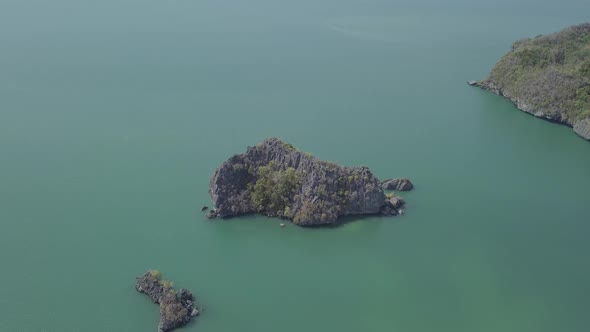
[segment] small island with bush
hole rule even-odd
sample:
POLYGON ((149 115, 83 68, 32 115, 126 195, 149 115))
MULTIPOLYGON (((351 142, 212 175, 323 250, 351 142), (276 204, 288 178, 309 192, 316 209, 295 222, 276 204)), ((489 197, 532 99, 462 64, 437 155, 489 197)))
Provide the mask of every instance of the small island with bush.
POLYGON ((158 327, 158 332, 165 332, 187 324, 193 317, 198 315, 199 311, 194 300, 192 293, 186 289, 182 288, 177 292, 173 287, 173 282, 166 280, 162 280, 162 274, 156 270, 150 270, 141 276, 136 278, 136 290, 147 295, 156 303, 160 305, 160 319, 158 327))
POLYGON ((339 217, 353 215, 381 214, 390 216, 400 214, 404 201, 392 193, 388 194, 384 193, 384 187, 401 190, 410 190, 413 186, 408 179, 392 179, 383 183, 376 178, 367 167, 344 167, 331 162, 321 160, 308 153, 301 152, 293 146, 277 138, 270 138, 253 147, 249 147, 245 153, 232 156, 217 169, 210 182, 209 193, 216 207, 208 213, 208 218, 229 217, 257 213, 272 217, 277 217, 291 220, 295 225, 306 226, 337 224, 339 217))
POLYGON ((579 25, 572 26, 556 33, 518 41, 512 45, 512 50, 500 59, 487 79, 480 81, 470 81, 469 84, 491 91, 510 100, 521 110, 541 118, 573 127, 574 131, 585 139, 590 140, 590 22, 579 25))

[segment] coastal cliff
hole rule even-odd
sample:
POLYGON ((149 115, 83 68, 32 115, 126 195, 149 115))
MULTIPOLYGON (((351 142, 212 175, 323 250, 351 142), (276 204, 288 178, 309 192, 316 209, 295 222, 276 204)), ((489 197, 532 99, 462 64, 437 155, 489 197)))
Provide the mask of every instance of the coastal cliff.
POLYGON ((513 44, 512 50, 500 59, 487 79, 480 81, 470 81, 470 85, 477 86, 509 99, 521 110, 535 116, 573 127, 575 133, 590 141, 590 23, 585 23, 567 28, 557 33, 518 41, 513 44))
POLYGON ((209 192, 216 208, 210 211, 208 217, 231 217, 245 214, 258 213, 273 217, 289 219, 294 223, 302 226, 332 224, 336 223, 339 216, 373 214, 397 215, 404 200, 385 195, 381 183, 367 167, 344 167, 331 162, 323 161, 309 154, 300 151, 291 145, 276 138, 270 138, 255 146, 247 148, 246 153, 234 155, 222 164, 215 172, 210 182, 209 192))

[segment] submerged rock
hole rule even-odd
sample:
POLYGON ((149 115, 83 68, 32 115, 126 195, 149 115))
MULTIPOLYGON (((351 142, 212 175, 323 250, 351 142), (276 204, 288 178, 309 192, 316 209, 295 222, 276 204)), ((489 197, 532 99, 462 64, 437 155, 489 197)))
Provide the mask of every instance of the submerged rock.
POLYGON ((206 211, 208 208, 208 206, 203 206, 201 209, 201 211, 206 211))
MULTIPOLYGON (((304 226, 311 225, 334 224, 340 216, 384 213, 382 209, 386 204, 386 197, 379 181, 367 167, 344 167, 331 162, 323 161, 299 150, 277 138, 269 138, 256 146, 247 148, 246 153, 235 155, 223 163, 216 171, 210 182, 209 193, 216 207, 216 212, 219 217, 228 217, 256 213, 292 220, 295 224, 304 226)), ((387 215, 393 214, 388 210, 387 215)))
POLYGON ((383 189, 387 190, 406 191, 413 189, 413 185, 409 179, 405 178, 397 178, 395 179, 391 179, 383 181, 382 185, 383 189))
POLYGON ((158 332, 165 332, 184 325, 188 323, 192 317, 198 315, 199 312, 194 301, 192 293, 186 289, 180 289, 178 293, 172 286, 171 281, 161 280, 161 275, 159 271, 151 270, 146 272, 143 276, 136 278, 136 290, 147 295, 156 303, 160 304, 160 321, 158 327, 158 332))

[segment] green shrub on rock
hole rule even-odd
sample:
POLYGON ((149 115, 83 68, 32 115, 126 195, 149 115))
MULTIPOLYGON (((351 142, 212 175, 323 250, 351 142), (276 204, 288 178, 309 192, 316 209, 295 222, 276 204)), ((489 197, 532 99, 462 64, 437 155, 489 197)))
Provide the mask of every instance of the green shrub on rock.
POLYGON ((160 283, 163 286, 161 287, 167 288, 171 288, 175 285, 174 284, 172 281, 168 280, 161 280, 160 283))
POLYGON ((148 271, 151 276, 156 279, 160 280, 162 276, 162 273, 158 270, 150 270, 148 271))
POLYGON ((270 213, 281 216, 287 216, 291 213, 289 208, 290 202, 296 191, 300 185, 301 178, 294 168, 289 167, 285 170, 279 170, 272 161, 265 166, 259 167, 257 174, 258 178, 252 189, 251 196, 252 202, 258 211, 270 213))

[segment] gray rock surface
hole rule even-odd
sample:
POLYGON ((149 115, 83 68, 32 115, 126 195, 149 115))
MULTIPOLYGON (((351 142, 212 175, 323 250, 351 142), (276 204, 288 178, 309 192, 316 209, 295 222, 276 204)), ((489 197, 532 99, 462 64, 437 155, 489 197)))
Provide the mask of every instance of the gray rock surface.
POLYGON ((401 198, 397 196, 395 196, 386 200, 386 204, 395 209, 398 209, 402 207, 405 203, 405 201, 401 198))
POLYGON ((587 140, 590 140, 590 118, 587 118, 580 120, 575 123, 574 124, 573 128, 576 133, 581 136, 587 140))
POLYGON ((151 300, 160 305, 160 321, 158 327, 159 332, 169 331, 186 324, 190 321, 192 317, 198 315, 199 312, 194 301, 192 293, 185 289, 180 289, 178 293, 172 287, 170 283, 161 281, 159 272, 155 271, 148 271, 143 275, 136 279, 136 290, 149 296, 151 300))
POLYGON ((254 213, 259 213, 273 217, 279 217, 291 220, 298 225, 311 225, 334 224, 340 216, 382 213, 386 198, 379 181, 367 167, 345 167, 319 159, 296 149, 291 145, 276 138, 270 138, 255 146, 247 148, 246 153, 234 155, 222 164, 215 172, 210 182, 209 192, 219 217, 228 217, 254 213))
POLYGON ((397 178, 395 179, 389 179, 382 182, 382 185, 383 189, 387 190, 406 191, 413 189, 413 185, 409 179, 405 178, 397 178))
POLYGON ((394 216, 398 214, 398 210, 389 205, 383 205, 385 206, 381 207, 380 212, 382 215, 389 216, 394 216))

